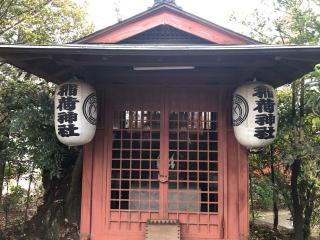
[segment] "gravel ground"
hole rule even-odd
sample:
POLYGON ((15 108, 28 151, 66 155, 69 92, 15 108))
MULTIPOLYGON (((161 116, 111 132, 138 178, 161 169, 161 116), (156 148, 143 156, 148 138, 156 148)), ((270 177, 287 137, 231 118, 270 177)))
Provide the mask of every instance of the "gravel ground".
MULTIPOLYGON (((293 229, 293 224, 291 220, 291 214, 289 211, 285 210, 280 210, 279 213, 279 226, 284 227, 288 229, 293 229)), ((257 219, 263 222, 269 223, 273 224, 273 212, 261 212, 258 217, 257 219)))

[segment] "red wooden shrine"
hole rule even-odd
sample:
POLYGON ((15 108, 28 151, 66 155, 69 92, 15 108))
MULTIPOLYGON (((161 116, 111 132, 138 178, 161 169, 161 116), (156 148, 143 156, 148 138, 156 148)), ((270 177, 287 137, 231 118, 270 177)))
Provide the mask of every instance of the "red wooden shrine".
MULTIPOLYGON (((180 79, 167 75, 164 80, 160 72, 154 72, 152 79, 130 82, 128 78, 119 83, 116 78, 108 86, 104 83, 97 88, 104 101, 100 113, 101 119, 94 141, 85 146, 82 202, 81 229, 82 238, 123 240, 128 239, 145 239, 146 222, 151 219, 164 219, 179 220, 181 227, 181 239, 187 240, 206 239, 237 239, 248 236, 248 166, 246 150, 236 142, 230 120, 231 96, 234 86, 209 86, 201 79, 184 80, 183 76, 191 73, 186 70, 180 79)), ((90 44, 114 43, 157 44, 161 43, 192 44, 252 44, 256 41, 206 21, 167 4, 163 4, 119 24, 102 30, 76 42, 90 44)))
POLYGON ((241 235, 246 236, 248 232, 248 210, 247 173, 248 169, 246 151, 236 142, 230 122, 229 108, 225 107, 225 99, 230 98, 230 92, 223 87, 194 86, 182 85, 177 86, 164 84, 160 81, 152 85, 110 86, 105 92, 103 119, 93 142, 85 145, 82 205, 81 231, 84 239, 90 231, 91 239, 144 239, 146 222, 150 219, 178 219, 181 224, 181 239, 225 239, 224 235, 231 239, 237 239, 241 235))
POLYGON ((276 87, 290 82, 308 72, 320 61, 320 46, 271 46, 263 45, 247 37, 229 30, 188 13, 176 6, 172 0, 155 0, 155 5, 146 11, 122 22, 94 33, 71 44, 46 46, 22 45, 0 45, 0 61, 4 61, 47 80, 59 84, 77 77, 94 86, 97 91, 99 113, 96 135, 92 142, 84 146, 80 239, 105 240, 150 240, 151 222, 176 223, 180 228, 180 240, 247 239, 249 230, 248 203, 248 168, 247 151, 235 139, 231 117, 232 92, 239 86, 255 78, 276 87))

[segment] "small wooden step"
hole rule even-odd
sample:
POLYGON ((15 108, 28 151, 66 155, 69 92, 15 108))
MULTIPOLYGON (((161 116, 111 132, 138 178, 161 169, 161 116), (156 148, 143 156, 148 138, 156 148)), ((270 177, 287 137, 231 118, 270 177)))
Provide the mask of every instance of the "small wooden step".
POLYGON ((156 220, 148 220, 146 226, 145 236, 145 240, 180 240, 180 225, 179 220, 163 219, 158 219, 156 220))

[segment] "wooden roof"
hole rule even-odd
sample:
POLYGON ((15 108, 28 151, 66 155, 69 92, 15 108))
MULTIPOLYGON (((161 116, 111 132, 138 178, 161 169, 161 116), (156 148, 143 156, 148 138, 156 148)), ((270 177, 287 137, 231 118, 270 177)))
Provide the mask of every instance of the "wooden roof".
POLYGON ((55 83, 59 83, 71 79, 74 75, 92 82, 98 79, 104 83, 115 81, 123 82, 132 81, 152 83, 153 76, 162 76, 165 82, 167 78, 179 82, 190 82, 190 84, 197 84, 201 82, 205 84, 232 85, 236 86, 254 78, 277 87, 290 82, 313 70, 315 64, 320 63, 320 46, 280 46, 258 45, 244 45, 232 46, 210 45, 134 45, 106 44, 100 45, 86 44, 82 45, 76 44, 69 44, 60 46, 0 45, 0 61, 9 63, 26 71, 55 83), (186 70, 156 71, 136 71, 135 67, 171 67, 179 66, 194 67, 194 69, 186 70))
POLYGON ((111 81, 123 83, 130 82, 151 84, 155 76, 163 80, 177 83, 231 85, 236 86, 254 78, 277 87, 291 82, 309 72, 314 68, 315 64, 320 63, 320 46, 280 46, 260 45, 254 40, 212 23, 186 12, 173 5, 162 3, 153 7, 146 11, 122 22, 101 30, 77 41, 73 44, 44 46, 26 45, 0 45, 0 61, 8 63, 54 83, 60 83, 77 76, 91 82, 97 81, 103 84, 111 81), (159 68, 153 71, 136 71, 138 67, 159 68))
POLYGON ((139 34, 162 25, 167 25, 179 30, 193 35, 214 44, 257 44, 260 43, 250 38, 215 24, 192 14, 186 12, 171 4, 161 3, 137 15, 112 26, 103 29, 74 42, 74 43, 79 44, 93 43, 95 44, 118 43, 139 34))

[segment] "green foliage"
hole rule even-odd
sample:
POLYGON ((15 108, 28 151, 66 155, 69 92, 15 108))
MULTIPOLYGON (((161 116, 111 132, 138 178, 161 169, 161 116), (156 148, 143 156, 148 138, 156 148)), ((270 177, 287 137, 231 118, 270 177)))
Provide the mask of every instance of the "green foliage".
POLYGON ((307 75, 309 81, 308 81, 306 85, 310 96, 307 102, 306 103, 307 107, 311 108, 313 112, 316 117, 312 119, 313 126, 317 132, 318 130, 319 132, 320 124, 320 113, 320 81, 319 83, 320 75, 320 64, 317 64, 314 69, 315 70, 307 75))
POLYGON ((249 155, 249 160, 250 164, 249 164, 251 179, 252 180, 251 184, 252 192, 251 194, 253 203, 257 212, 261 210, 272 210, 272 186, 270 176, 270 170, 269 153, 266 151, 265 151, 249 155))
MULTIPOLYGON (((70 149, 59 143, 54 133, 53 118, 53 99, 54 85, 11 66, 0 62, 0 192, 2 192, 2 181, 6 178, 7 186, 11 179, 18 180, 25 177, 27 181, 35 178, 35 169, 43 175, 44 187, 51 187, 50 179, 56 179, 62 175, 64 166, 78 149, 70 149), (1 171, 5 165, 5 172, 1 171)), ((55 0, 0 0, 0 42, 4 44, 59 44, 73 41, 91 32, 94 28, 85 19, 86 15, 84 7, 77 4, 73 1, 55 0)), ((2 197, 2 202, 8 220, 9 212, 15 206, 23 205, 19 210, 28 213, 28 200, 32 200, 33 196, 26 192, 22 197, 22 193, 18 187, 2 197)), ((19 218, 10 220, 10 225, 26 220, 23 215, 19 218)), ((36 180, 41 183, 41 178, 36 180)))
POLYGON ((57 0, 0 0, 0 14, 1 18, 0 29, 0 38, 2 42, 11 43, 28 43, 39 44, 62 43, 69 42, 89 33, 93 29, 92 25, 87 23, 85 19, 85 9, 73 1, 57 0))
POLYGON ((2 205, 2 207, 5 212, 9 212, 12 208, 16 208, 20 205, 24 203, 24 199, 26 195, 26 190, 21 187, 17 186, 19 187, 12 187, 10 190, 10 192, 3 196, 2 205))
POLYGON ((62 160, 67 151, 65 147, 59 144, 54 134, 53 117, 53 88, 46 82, 30 78, 25 80, 13 78, 0 82, 0 107, 4 117, 1 125, 6 133, 2 135, 4 141, 8 142, 8 149, 11 163, 13 167, 10 174, 16 175, 30 172, 33 165, 41 169, 45 169, 49 171, 54 175, 58 175, 59 171, 59 167, 62 160))
POLYGON ((258 209, 263 210, 271 210, 272 208, 273 201, 272 200, 272 190, 270 178, 267 176, 263 176, 259 177, 255 177, 252 188, 253 192, 253 196, 254 206, 258 207, 258 209))
MULTIPOLYGON (((303 223, 304 239, 308 239, 310 232, 310 226, 319 223, 320 193, 319 189, 320 179, 320 137, 319 133, 320 123, 320 119, 319 115, 320 111, 320 66, 316 65, 314 71, 295 81, 291 89, 289 86, 283 87, 277 91, 280 118, 277 138, 274 144, 275 152, 275 160, 277 168, 276 178, 277 188, 288 208, 294 213, 294 209, 300 208, 303 218, 301 226, 303 223), (297 190, 291 183, 292 164, 299 162, 299 170, 295 170, 298 175, 297 190), (298 202, 293 203, 293 196, 298 196, 298 202)), ((274 44, 319 44, 320 28, 320 1, 316 0, 275 0, 271 1, 262 1, 262 4, 271 8, 269 11, 266 6, 265 11, 257 9, 248 17, 239 21, 249 28, 252 36, 263 42, 274 44)), ((268 161, 267 150, 262 153, 264 161, 268 161)), ((238 21, 238 17, 233 16, 233 19, 238 21)))
MULTIPOLYGON (((277 95, 279 107, 279 125, 277 138, 273 145, 275 150, 275 167, 276 189, 279 194, 279 205, 288 208, 293 211, 290 179, 292 162, 297 158, 301 159, 301 172, 298 183, 299 200, 303 210, 303 215, 310 220, 309 227, 319 226, 320 198, 320 164, 319 143, 320 141, 318 132, 319 126, 314 124, 314 120, 320 117, 313 112, 312 107, 305 106, 305 115, 303 123, 304 129, 304 141, 295 146, 293 136, 291 100, 291 90, 287 86, 277 90, 277 95)), ((250 156, 250 171, 253 176, 252 194, 255 207, 259 209, 271 209, 272 205, 272 185, 270 179, 270 162, 269 149, 265 149, 261 152, 250 156)), ((318 96, 315 90, 306 89, 305 93, 305 97, 307 101, 318 96)), ((307 232, 308 226, 305 226, 307 232)))
MULTIPOLYGON (((61 163, 72 154, 66 147, 58 143, 54 133, 53 120, 53 97, 54 85, 47 82, 6 64, 0 64, 0 155, 2 160, 10 164, 10 168, 7 166, 6 176, 10 179, 30 172, 33 167, 42 169, 50 173, 51 176, 59 176, 61 163)), ((0 27, 0 41, 8 43, 49 44, 67 42, 72 41, 92 31, 92 25, 85 22, 85 13, 84 8, 72 1, 56 0, 0 0, 0 14, 1 18, 0 27)))
POLYGON ((271 0, 273 1, 262 0, 259 9, 255 9, 250 15, 244 18, 234 14, 231 18, 232 20, 237 21, 246 26, 250 29, 250 35, 258 40, 262 42, 276 44, 319 44, 320 40, 319 34, 320 20, 318 10, 320 6, 320 2, 317 0, 271 0))
MULTIPOLYGON (((255 154, 249 154, 249 162, 250 172, 252 180, 252 197, 251 201, 253 201, 255 209, 256 213, 262 210, 272 210, 273 204, 273 188, 271 180, 270 157, 270 153, 268 148, 263 151, 255 154)), ((275 176, 278 181, 279 182, 282 175, 276 167, 275 172, 275 176)), ((280 199, 279 204, 280 207, 284 207, 284 197, 281 195, 277 197, 280 199)), ((276 187, 277 192, 279 189, 279 184, 276 187)))

